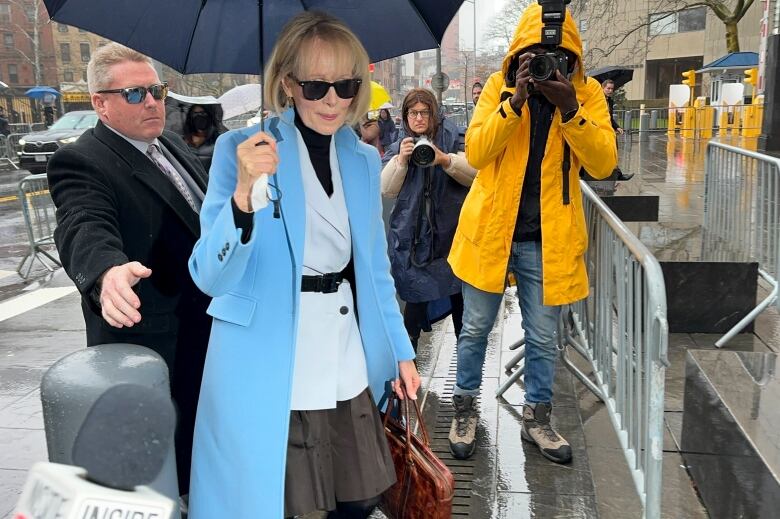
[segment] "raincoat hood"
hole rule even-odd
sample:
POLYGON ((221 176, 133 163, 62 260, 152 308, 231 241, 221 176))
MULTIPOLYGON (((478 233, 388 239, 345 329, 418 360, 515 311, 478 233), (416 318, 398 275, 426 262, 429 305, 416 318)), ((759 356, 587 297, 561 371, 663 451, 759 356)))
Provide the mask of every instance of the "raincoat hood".
MULTIPOLYGON (((502 68, 503 76, 506 76, 512 58, 528 47, 541 43, 542 19, 542 7, 537 2, 528 6, 523 13, 516 29, 510 48, 503 61, 502 68)), ((577 57, 577 65, 571 79, 573 83, 585 81, 584 69, 582 61, 582 41, 576 24, 569 9, 567 9, 563 26, 561 47, 574 53, 577 57)))

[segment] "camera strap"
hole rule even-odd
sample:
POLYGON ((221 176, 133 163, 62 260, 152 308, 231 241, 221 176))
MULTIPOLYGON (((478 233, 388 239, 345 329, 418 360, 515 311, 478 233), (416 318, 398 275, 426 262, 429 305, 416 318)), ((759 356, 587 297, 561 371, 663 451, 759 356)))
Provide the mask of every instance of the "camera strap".
POLYGON ((564 140, 564 146, 562 167, 563 181, 562 189, 563 205, 570 205, 570 169, 571 165, 570 158, 570 148, 567 142, 564 140))
POLYGON ((433 167, 429 166, 424 168, 423 194, 420 200, 417 213, 417 223, 414 230, 414 234, 411 246, 410 257, 410 261, 412 265, 418 268, 423 268, 428 266, 433 260, 434 241, 436 232, 433 214, 434 210, 433 205, 433 200, 431 195, 432 181, 432 171, 433 167), (425 260, 418 262, 416 258, 417 248, 422 242, 421 235, 424 218, 427 219, 430 236, 430 250, 425 260))

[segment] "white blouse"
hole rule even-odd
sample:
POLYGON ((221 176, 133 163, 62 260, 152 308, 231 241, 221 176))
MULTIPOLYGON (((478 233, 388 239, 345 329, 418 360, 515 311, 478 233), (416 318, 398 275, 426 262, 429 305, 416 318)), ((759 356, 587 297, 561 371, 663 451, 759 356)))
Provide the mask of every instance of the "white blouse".
MULTIPOLYGON (((362 341, 355 315, 355 307, 349 282, 344 281, 335 293, 301 292, 292 392, 291 410, 311 410, 335 408, 337 401, 346 401, 360 394, 368 385, 366 362, 362 341)), ((319 275, 342 271, 350 261, 352 250, 351 234, 339 167, 335 147, 335 139, 331 139, 330 162, 334 193, 329 199, 318 179, 301 134, 296 131, 306 203, 306 222, 303 267, 303 275, 319 275)))

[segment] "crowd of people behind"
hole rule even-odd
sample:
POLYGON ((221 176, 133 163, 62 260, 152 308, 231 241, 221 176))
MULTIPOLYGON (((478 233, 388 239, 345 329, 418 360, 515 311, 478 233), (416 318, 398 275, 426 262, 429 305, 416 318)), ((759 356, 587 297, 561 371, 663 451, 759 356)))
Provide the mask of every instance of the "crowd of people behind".
POLYGON ((501 69, 473 88, 474 113, 465 135, 444 116, 431 90, 411 89, 401 104, 399 129, 386 109, 369 114, 369 57, 357 37, 340 20, 316 11, 297 15, 282 31, 266 65, 263 87, 272 116, 264 125, 220 133, 206 107, 193 107, 186 117, 184 138, 164 128, 167 89, 147 57, 114 43, 95 51, 88 65, 88 88, 100 122, 51 158, 47 173, 58 216, 55 237, 63 265, 81 293, 89 346, 119 342, 144 345, 158 352, 169 366, 172 394, 179 412, 176 447, 180 494, 191 519, 222 517, 297 517, 319 509, 332 518, 367 518, 397 477, 379 413, 380 402, 391 392, 401 399, 416 399, 420 381, 415 362, 421 333, 444 316, 451 316, 457 338, 457 370, 449 444, 455 458, 472 457, 477 441, 478 398, 487 343, 510 273, 516 284, 526 342, 525 400, 521 436, 554 463, 569 463, 571 446, 551 425, 558 322, 561 306, 588 296, 584 258, 587 239, 577 172, 583 169, 596 180, 610 176, 616 166, 616 139, 602 85, 584 73, 580 35, 570 15, 565 18, 561 48, 566 57, 565 71, 546 81, 532 80, 528 63, 540 52, 541 8, 533 3, 524 12, 501 69), (381 196, 394 202, 385 234, 381 196))

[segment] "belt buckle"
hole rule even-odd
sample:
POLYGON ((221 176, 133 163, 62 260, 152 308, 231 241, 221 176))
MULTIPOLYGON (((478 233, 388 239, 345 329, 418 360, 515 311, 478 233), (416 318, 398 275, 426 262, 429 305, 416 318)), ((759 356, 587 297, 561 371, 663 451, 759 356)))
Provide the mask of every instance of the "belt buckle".
POLYGON ((333 293, 337 292, 341 280, 339 279, 338 274, 331 274, 322 275, 322 293, 333 293))

